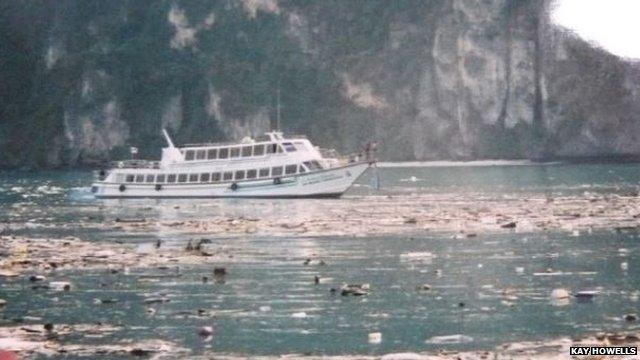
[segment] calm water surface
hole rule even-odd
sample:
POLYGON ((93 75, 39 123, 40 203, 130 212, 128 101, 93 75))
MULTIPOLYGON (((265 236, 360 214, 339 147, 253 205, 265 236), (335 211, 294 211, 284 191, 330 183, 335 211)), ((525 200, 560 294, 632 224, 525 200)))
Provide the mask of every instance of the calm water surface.
MULTIPOLYGON (((94 323, 99 321, 122 326, 122 330, 100 339, 69 337, 68 342, 108 343, 131 339, 166 339, 198 352, 210 351, 255 354, 309 353, 316 354, 376 354, 397 351, 424 351, 445 349, 488 349, 505 342, 544 339, 606 331, 639 329, 638 325, 620 320, 623 314, 638 311, 640 252, 638 235, 634 232, 602 232, 575 236, 565 233, 517 233, 481 234, 476 238, 454 239, 450 233, 356 237, 279 237, 251 236, 229 239, 213 238, 212 248, 226 247, 235 257, 219 264, 230 270, 225 282, 202 283, 201 277, 211 275, 211 265, 183 267, 181 276, 147 279, 140 275, 171 274, 173 270, 133 269, 129 275, 98 272, 63 272, 49 278, 71 280, 76 290, 64 294, 32 289, 26 278, 0 280, 0 297, 10 302, 0 313, 1 325, 14 318, 32 316, 58 323, 94 323), (598 290, 600 294, 591 302, 552 303, 549 292, 560 287, 573 291, 598 290), (370 283, 372 291, 368 296, 359 298, 332 295, 328 289, 344 283, 370 283), (143 303, 145 295, 162 292, 172 299, 169 303, 151 306, 143 303), (205 343, 197 336, 196 329, 202 325, 214 326, 215 336, 205 343), (305 258, 314 255, 324 259, 328 265, 303 265, 305 258), (368 344, 367 335, 372 332, 382 332, 381 344, 368 344), (94 304, 95 298, 119 300, 113 304, 94 304), (203 308, 215 316, 188 315, 203 308), (431 291, 416 290, 420 284, 430 284, 431 291), (319 285, 312 281, 316 274, 323 279, 319 285), (147 313, 150 306, 157 311, 153 316, 147 313)), ((472 196, 568 196, 590 192, 634 195, 640 182, 640 166, 635 164, 583 165, 538 165, 379 168, 383 190, 371 190, 368 174, 341 200, 202 200, 197 202, 176 200, 94 201, 87 189, 93 175, 89 172, 0 173, 0 225, 22 224, 7 232, 37 236, 76 235, 96 241, 122 240, 127 243, 150 244, 160 237, 169 246, 182 247, 193 235, 184 232, 131 234, 97 228, 102 220, 122 216, 142 216, 166 221, 206 215, 261 217, 265 211, 287 217, 302 211, 314 211, 317 202, 366 201, 369 195, 426 193, 472 196), (96 228, 54 228, 45 225, 65 224, 80 220, 95 224, 96 228)))

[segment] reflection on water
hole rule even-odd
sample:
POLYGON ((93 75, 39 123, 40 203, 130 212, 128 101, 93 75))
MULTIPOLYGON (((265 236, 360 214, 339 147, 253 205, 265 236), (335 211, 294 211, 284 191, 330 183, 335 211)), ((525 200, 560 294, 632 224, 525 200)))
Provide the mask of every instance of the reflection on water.
MULTIPOLYGON (((228 268, 224 281, 214 281, 211 266, 189 265, 178 273, 173 269, 131 269, 129 274, 120 273, 75 271, 54 273, 49 280, 71 280, 75 290, 62 293, 42 289, 34 290, 25 278, 2 279, 0 294, 9 304, 0 313, 3 325, 13 318, 37 317, 25 322, 86 323, 102 322, 122 327, 100 339, 78 335, 65 341, 93 344, 131 339, 159 338, 174 341, 197 352, 209 351, 260 354, 299 353, 349 354, 472 348, 485 349, 500 343, 606 331, 638 329, 636 324, 623 321, 622 316, 637 309, 640 286, 640 278, 634 275, 640 266, 640 247, 636 232, 599 232, 570 236, 564 233, 518 233, 484 234, 471 238, 453 238, 448 234, 426 234, 367 237, 300 237, 246 236, 230 238, 211 238, 213 251, 223 249, 232 257, 216 265, 228 268), (372 291, 364 297, 345 297, 329 292, 345 283, 369 283, 372 291), (559 287, 573 292, 592 290, 598 294, 592 299, 580 301, 573 297, 560 303, 551 299, 551 291, 559 287), (202 326, 214 326, 214 335, 210 341, 203 341, 195 330, 202 326), (144 300, 162 292, 171 302, 145 305, 144 300), (369 344, 368 333, 381 332, 380 344, 369 344), (315 262, 305 265, 306 258, 323 259, 326 265, 315 262), (96 299, 115 299, 114 303, 97 303, 96 299), (314 276, 320 276, 320 284, 314 284, 314 276)), ((37 224, 63 224, 80 221, 98 225, 104 218, 139 217, 161 221, 178 221, 194 217, 219 216, 273 219, 330 211, 341 202, 366 201, 370 194, 428 193, 498 196, 525 193, 566 194, 589 192, 626 193, 635 192, 640 172, 635 165, 552 165, 544 166, 461 167, 449 168, 380 168, 382 192, 373 193, 366 176, 341 200, 300 200, 94 201, 86 191, 92 174, 84 172, 58 172, 37 174, 5 173, 0 176, 0 221, 34 225, 21 227, 19 233, 47 235, 75 234, 97 241, 121 241, 153 244, 158 237, 178 252, 192 236, 175 228, 171 232, 126 234, 113 229, 39 228, 37 224)))

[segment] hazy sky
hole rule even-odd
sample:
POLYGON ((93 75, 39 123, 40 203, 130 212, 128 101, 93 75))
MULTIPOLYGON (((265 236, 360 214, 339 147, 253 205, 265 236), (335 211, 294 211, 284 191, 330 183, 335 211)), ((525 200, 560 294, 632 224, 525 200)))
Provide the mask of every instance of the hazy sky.
POLYGON ((598 45, 614 54, 625 57, 640 59, 640 0, 556 0, 552 16, 553 21, 557 24, 572 30, 585 39, 598 45))

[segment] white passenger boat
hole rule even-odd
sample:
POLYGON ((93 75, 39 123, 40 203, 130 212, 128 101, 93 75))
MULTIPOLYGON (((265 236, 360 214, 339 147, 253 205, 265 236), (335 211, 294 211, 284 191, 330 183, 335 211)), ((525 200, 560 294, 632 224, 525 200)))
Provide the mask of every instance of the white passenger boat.
POLYGON ((230 197, 265 198, 340 197, 375 161, 370 146, 365 152, 341 159, 333 152, 324 151, 316 147, 305 137, 296 136, 284 138, 281 132, 269 132, 257 140, 246 138, 239 144, 192 144, 176 147, 167 132, 163 130, 168 146, 163 148, 161 161, 131 160, 115 162, 109 170, 101 170, 91 190, 97 198, 207 198, 230 197))

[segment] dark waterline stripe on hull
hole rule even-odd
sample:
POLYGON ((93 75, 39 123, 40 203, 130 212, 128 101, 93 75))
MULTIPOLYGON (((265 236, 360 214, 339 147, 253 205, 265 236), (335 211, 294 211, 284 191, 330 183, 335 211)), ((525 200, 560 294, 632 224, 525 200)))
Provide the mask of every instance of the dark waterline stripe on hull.
POLYGON ((263 196, 240 195, 222 196, 106 196, 96 195, 95 199, 229 199, 233 198, 254 199, 293 199, 316 198, 338 198, 342 196, 342 193, 327 193, 325 194, 299 195, 285 195, 263 196))

